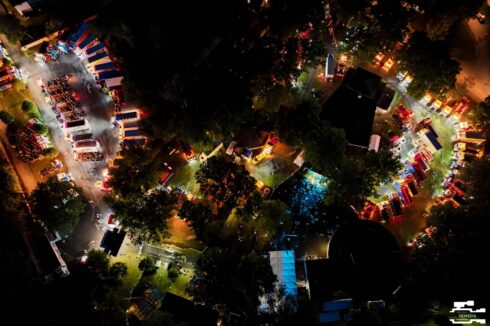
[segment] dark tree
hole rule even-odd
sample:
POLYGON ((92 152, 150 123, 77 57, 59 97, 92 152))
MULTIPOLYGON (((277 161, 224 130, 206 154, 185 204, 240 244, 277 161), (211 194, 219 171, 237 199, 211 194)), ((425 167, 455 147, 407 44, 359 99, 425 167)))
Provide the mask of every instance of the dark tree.
POLYGON ((199 239, 202 239, 202 235, 205 230, 207 225, 212 219, 214 215, 208 205, 207 205, 201 201, 195 201, 185 200, 182 205, 179 211, 179 216, 189 222, 190 225, 199 239))
POLYGON ((263 196, 261 192, 256 189, 247 196, 246 201, 243 202, 235 208, 235 213, 237 217, 244 221, 249 221, 253 218, 257 218, 258 212, 261 208, 264 202, 263 196))
POLYGON ((109 265, 109 259, 107 255, 104 251, 100 250, 92 250, 88 253, 87 264, 91 270, 95 273, 104 273, 108 271, 109 265))
POLYGON ((30 200, 33 211, 37 218, 41 219, 51 231, 59 230, 67 234, 71 233, 78 223, 80 216, 84 213, 86 205, 82 195, 82 190, 69 182, 63 181, 58 181, 55 177, 51 177, 46 183, 40 183, 30 196, 30 200))
POLYGON ((376 187, 382 183, 388 181, 390 177, 394 176, 401 170, 401 165, 397 159, 388 151, 384 151, 377 153, 373 152, 369 152, 363 157, 344 157, 337 171, 331 175, 332 181, 327 192, 327 203, 335 202, 343 206, 347 206, 352 205, 357 208, 361 208, 364 204, 367 198, 375 194, 376 187))
POLYGON ((32 129, 36 132, 40 134, 45 135, 48 133, 48 127, 45 125, 41 123, 35 123, 34 125, 33 123, 32 129))
POLYGON ((8 125, 14 121, 14 119, 11 114, 10 114, 6 111, 2 111, 4 110, 0 111, 0 121, 8 125))
POLYGON ((113 195, 105 199, 111 207, 121 223, 127 230, 131 238, 137 243, 146 242, 158 242, 167 235, 167 219, 173 216, 174 211, 177 207, 178 198, 174 193, 170 193, 165 190, 154 190, 147 194, 135 195, 127 199, 119 198, 113 195))
POLYGON ((471 297, 478 301, 485 299, 486 293, 480 285, 487 277, 487 270, 480 258, 484 253, 485 245, 489 236, 489 224, 487 211, 481 211, 478 206, 469 208, 446 206, 439 205, 431 208, 427 222, 428 230, 418 237, 414 244, 412 260, 410 266, 412 271, 411 275, 418 289, 424 289, 416 292, 421 294, 420 300, 426 301, 438 298, 450 306, 456 297, 471 297), (466 282, 469 278, 473 282, 466 282))
POLYGON ((393 153, 387 150, 383 150, 378 152, 369 151, 364 158, 364 164, 369 176, 373 178, 374 182, 378 184, 389 181, 388 180, 398 174, 402 168, 399 158, 394 156, 393 153))
POLYGON ((490 208, 490 184, 488 181, 490 177, 490 160, 487 156, 483 158, 472 162, 464 169, 461 177, 465 184, 466 196, 473 199, 472 200, 482 211, 487 208, 490 208))
POLYGON ((26 34, 26 29, 22 26, 20 21, 15 15, 3 14, 0 18, 0 29, 7 37, 10 42, 15 43, 21 40, 26 34))
POLYGON ((147 149, 138 149, 140 148, 121 153, 124 157, 119 166, 112 171, 111 172, 112 177, 109 183, 113 189, 112 192, 115 196, 119 196, 125 198, 139 197, 150 189, 156 186, 163 170, 161 159, 158 151, 147 149))
POLYGON ((200 169, 196 174, 196 179, 200 186, 200 192, 203 196, 205 200, 211 202, 213 211, 220 215, 222 218, 226 218, 234 207, 241 205, 248 200, 248 197, 256 190, 256 181, 242 165, 238 165, 230 161, 227 157, 216 156, 209 159, 206 163, 202 165, 200 169))
POLYGON ((138 265, 139 270, 141 270, 142 271, 144 275, 152 275, 156 273, 157 271, 157 269, 155 265, 156 263, 154 258, 150 256, 142 259, 138 265))
POLYGON ((470 113, 471 114, 471 118, 475 124, 485 132, 487 139, 490 139, 490 95, 481 102, 476 106, 473 109, 470 113))
POLYGON ((419 20, 424 23, 425 28, 431 39, 445 39, 451 28, 456 23, 475 16, 480 9, 485 5, 485 0, 470 0, 462 2, 461 1, 453 0, 448 1, 444 0, 425 1, 421 0, 408 0, 408 4, 418 5, 420 9, 425 12, 419 20))
POLYGON ((307 102, 303 102, 294 109, 282 111, 277 122, 277 129, 281 138, 288 144, 304 148, 306 160, 310 162, 316 170, 327 175, 337 169, 339 163, 344 155, 347 143, 346 144, 345 135, 343 131, 337 128, 333 128, 319 116, 320 112, 320 108, 315 104, 307 102))
POLYGON ((372 60, 377 52, 380 51, 387 53, 393 52, 395 45, 403 40, 407 30, 407 23, 412 13, 402 6, 399 1, 385 0, 380 0, 376 2, 368 1, 333 1, 334 8, 337 8, 336 14, 340 14, 342 20, 349 28, 344 39, 340 45, 342 50, 346 51, 355 57, 357 62, 368 62, 372 60))
POLYGON ((199 302, 216 309, 224 315, 229 312, 234 312, 246 317, 248 323, 256 319, 260 296, 266 293, 272 292, 276 278, 271 269, 268 260, 260 256, 254 254, 250 254, 240 257, 235 251, 223 248, 211 247, 206 250, 198 259, 195 266, 195 273, 188 286, 187 292, 193 297, 194 301, 199 302))
POLYGON ((36 111, 37 109, 37 108, 36 104, 31 101, 27 100, 24 100, 22 103, 21 107, 22 111, 27 113, 28 112, 36 111))
POLYGON ((292 225, 291 213, 289 207, 284 203, 280 201, 276 200, 267 200, 262 206, 258 212, 257 221, 257 227, 260 232, 260 235, 269 240, 274 239, 277 234, 281 231, 288 231, 291 229, 292 225))
POLYGON ((4 157, 2 152, 0 152, 0 211, 2 216, 9 216, 18 212, 20 203, 20 197, 16 189, 16 183, 14 175, 14 172, 4 157))
POLYGON ((451 58, 450 52, 449 43, 445 41, 431 41, 425 32, 413 32, 407 43, 399 53, 398 58, 400 61, 399 68, 410 72, 414 79, 408 88, 409 93, 417 97, 421 97, 425 92, 429 92, 437 94, 453 89, 455 87, 456 77, 460 70, 460 64, 451 58))
POLYGON ((173 282, 175 282, 179 275, 180 275, 180 271, 177 267, 173 266, 168 272, 168 278, 173 282))

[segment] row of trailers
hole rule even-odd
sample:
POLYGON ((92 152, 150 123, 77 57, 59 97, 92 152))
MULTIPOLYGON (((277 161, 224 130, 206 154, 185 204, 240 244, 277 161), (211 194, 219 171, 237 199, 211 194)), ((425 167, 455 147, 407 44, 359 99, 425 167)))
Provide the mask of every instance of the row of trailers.
POLYGON ((117 113, 113 116, 113 122, 115 126, 119 127, 119 137, 121 140, 121 149, 128 150, 135 147, 145 146, 147 139, 143 134, 139 127, 139 122, 141 118, 140 110, 136 106, 132 105, 125 105, 119 109, 117 113))
POLYGON ((100 85, 110 90, 121 86, 123 77, 121 75, 106 46, 90 32, 90 20, 81 24, 75 32, 68 37, 65 41, 69 49, 75 53, 84 63, 86 68, 100 85))
POLYGON ((72 52, 76 54, 82 61, 86 68, 100 85, 109 89, 121 87, 123 78, 117 68, 106 46, 90 32, 90 23, 96 17, 91 17, 75 28, 66 28, 58 32, 56 40, 43 42, 35 55, 36 62, 45 62, 57 60, 62 55, 72 52))
POLYGON ((100 161, 104 160, 104 156, 101 152, 99 144, 90 131, 90 124, 86 118, 86 114, 81 105, 74 96, 73 90, 69 84, 70 76, 66 75, 59 78, 48 81, 42 82, 42 90, 46 98, 46 101, 50 104, 60 123, 66 139, 71 143, 75 159, 81 162, 87 162, 100 161))
POLYGON ((367 202, 360 216, 361 218, 370 219, 378 209, 382 219, 388 222, 390 219, 397 220, 403 217, 403 207, 408 207, 414 204, 414 197, 419 193, 418 188, 422 182, 428 178, 429 165, 433 158, 429 151, 421 146, 411 159, 406 161, 404 164, 404 169, 399 180, 393 183, 395 191, 387 194, 387 200, 379 204, 379 206, 371 202, 367 202))

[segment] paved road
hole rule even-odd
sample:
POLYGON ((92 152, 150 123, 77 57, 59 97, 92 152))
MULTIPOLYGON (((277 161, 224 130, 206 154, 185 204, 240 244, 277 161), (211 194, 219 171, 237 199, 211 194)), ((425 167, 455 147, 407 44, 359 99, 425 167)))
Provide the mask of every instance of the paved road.
POLYGON ((476 41, 477 41, 475 58, 469 62, 461 62, 461 67, 462 69, 457 79, 458 84, 465 88, 470 96, 477 101, 481 101, 486 97, 490 95, 490 36, 485 38, 485 34, 490 35, 490 24, 481 24, 475 19, 468 20, 468 26, 476 41))
MULTIPOLYGON (((105 227, 96 223, 95 215, 99 213, 106 217, 110 210, 103 200, 103 195, 95 185, 95 181, 102 178, 101 171, 106 167, 106 163, 81 163, 75 160, 69 143, 65 139, 59 123, 50 106, 46 103, 39 84, 39 79, 50 80, 69 73, 75 73, 76 78, 72 82, 72 87, 80 98, 81 103, 87 113, 87 118, 91 126, 91 131, 100 143, 103 151, 108 157, 114 156, 117 149, 118 143, 116 132, 110 121, 110 116, 113 108, 110 99, 96 88, 94 79, 86 70, 80 60, 73 54, 62 56, 60 60, 46 64, 39 64, 21 54, 18 47, 4 42, 12 58, 21 70, 27 81, 26 83, 46 122, 54 142, 60 153, 61 158, 65 166, 71 174, 76 184, 82 188, 85 196, 90 204, 90 208, 81 219, 79 224, 71 236, 65 239, 60 245, 67 253, 75 257, 79 257, 83 254, 83 250, 99 246, 105 227)), ((26 175, 33 172, 25 170, 26 175)), ((33 188, 34 184, 28 187, 33 188)))

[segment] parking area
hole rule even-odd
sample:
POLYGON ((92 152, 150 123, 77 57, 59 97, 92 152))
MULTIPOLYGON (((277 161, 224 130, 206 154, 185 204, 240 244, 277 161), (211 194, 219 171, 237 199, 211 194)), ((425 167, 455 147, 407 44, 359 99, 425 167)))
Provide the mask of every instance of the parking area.
POLYGON ((425 227, 425 218, 427 210, 436 202, 444 190, 442 183, 444 179, 450 172, 452 160, 454 138, 460 127, 460 123, 451 119, 443 110, 443 106, 438 108, 429 103, 425 105, 405 95, 397 95, 389 111, 383 114, 376 114, 374 130, 381 135, 385 146, 399 156, 404 168, 399 176, 390 182, 380 186, 377 191, 377 196, 371 200, 380 207, 377 213, 370 213, 368 217, 384 222, 397 238, 400 243, 408 243, 416 233, 425 227), (404 118, 405 109, 410 109, 411 113, 404 118), (399 123, 393 118, 393 114, 400 117, 399 123))

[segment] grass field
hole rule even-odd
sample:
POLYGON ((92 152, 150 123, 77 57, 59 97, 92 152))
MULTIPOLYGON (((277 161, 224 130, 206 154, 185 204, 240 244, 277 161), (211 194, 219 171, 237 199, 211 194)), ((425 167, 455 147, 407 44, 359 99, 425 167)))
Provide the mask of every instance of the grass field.
POLYGON ((111 293, 112 296, 119 306, 125 309, 129 306, 129 302, 128 298, 131 296, 133 287, 134 288, 139 284, 144 284, 149 283, 163 293, 170 292, 179 296, 186 297, 185 290, 188 283, 192 275, 192 271, 184 268, 181 270, 182 274, 173 282, 168 278, 168 273, 166 269, 164 269, 164 264, 158 269, 156 274, 148 276, 142 276, 141 272, 138 268, 139 263, 143 257, 141 256, 137 257, 136 253, 127 253, 125 255, 111 258, 111 263, 122 262, 126 264, 128 268, 128 275, 123 278, 123 285, 111 293))

